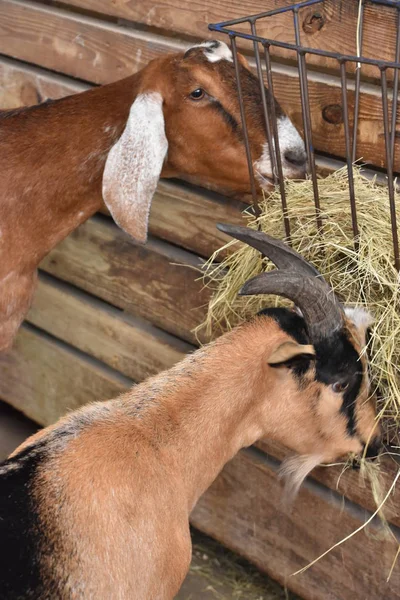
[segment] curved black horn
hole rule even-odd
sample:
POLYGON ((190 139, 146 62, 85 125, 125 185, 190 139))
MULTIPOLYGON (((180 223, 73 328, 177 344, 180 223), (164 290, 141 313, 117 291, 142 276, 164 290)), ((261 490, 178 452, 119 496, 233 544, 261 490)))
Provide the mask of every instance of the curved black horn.
POLYGON ((240 295, 273 294, 279 295, 290 299, 302 310, 313 343, 320 340, 343 326, 343 310, 333 291, 315 267, 309 263, 299 254, 283 242, 264 233, 241 226, 222 225, 218 224, 218 229, 247 244, 258 250, 267 257, 278 267, 279 271, 261 274, 246 282, 239 293, 240 295))
POLYGON ((305 276, 304 274, 292 271, 281 271, 278 270, 258 275, 246 282, 240 291, 239 295, 273 294, 285 297, 294 302, 302 311, 312 342, 317 342, 343 327, 343 311, 332 289, 327 285, 325 281, 315 277, 305 276))
POLYGON ((217 228, 221 231, 253 247, 269 258, 279 269, 287 269, 302 272, 306 275, 315 276, 320 276, 319 272, 314 266, 309 263, 299 254, 279 239, 274 238, 263 232, 255 230, 242 226, 235 226, 223 224, 217 224, 217 228))

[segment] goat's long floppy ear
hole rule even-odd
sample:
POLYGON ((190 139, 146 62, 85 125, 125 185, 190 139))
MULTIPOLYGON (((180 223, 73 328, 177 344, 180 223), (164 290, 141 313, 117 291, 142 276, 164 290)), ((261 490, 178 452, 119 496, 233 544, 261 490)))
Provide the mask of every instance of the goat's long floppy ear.
POLYGON ((269 365, 274 366, 282 365, 293 359, 303 357, 311 358, 315 358, 315 351, 313 345, 305 345, 299 344, 295 342, 288 341, 282 343, 275 349, 270 357, 269 356, 268 363, 269 365))
POLYGON ((162 107, 163 99, 159 93, 153 92, 138 95, 131 107, 130 112, 124 132, 108 154, 103 176, 103 198, 111 214, 118 225, 140 242, 146 242, 147 238, 148 220, 151 202, 161 173, 163 164, 168 148, 162 107))

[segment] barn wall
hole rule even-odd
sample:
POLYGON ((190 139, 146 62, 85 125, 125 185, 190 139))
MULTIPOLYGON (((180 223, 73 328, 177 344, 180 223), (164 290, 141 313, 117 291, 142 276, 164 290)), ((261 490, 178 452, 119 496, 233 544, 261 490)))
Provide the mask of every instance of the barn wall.
MULTIPOLYGON (((0 397, 43 425, 54 422, 60 415, 89 401, 109 398, 135 383, 174 364, 199 343, 192 331, 202 320, 209 294, 198 279, 198 266, 227 239, 214 228, 217 221, 240 223, 245 201, 232 200, 180 182, 161 181, 151 211, 149 244, 137 247, 104 212, 92 218, 56 247, 41 265, 40 280, 31 310, 12 350, 0 358, 0 397)), ((393 539, 378 539, 376 528, 360 533, 298 577, 287 577, 355 529, 375 510, 371 493, 355 473, 345 472, 338 483, 339 469, 317 469, 302 490, 292 510, 281 508, 277 467, 286 454, 284 449, 263 441, 257 447, 241 452, 226 468, 195 509, 191 519, 194 525, 242 554, 290 588, 311 600, 400 599, 400 577, 396 567, 389 583, 385 582, 398 546, 393 539)), ((286 0, 199 0, 189 3, 183 0, 71 0, 64 2, 38 2, 0 0, 0 108, 15 108, 74 93, 121 78, 141 69, 155 56, 185 47, 189 42, 213 36, 207 31, 207 23, 254 13, 284 4, 286 0)), ((335 65, 325 59, 310 58, 309 87, 315 149, 325 157, 318 162, 328 170, 344 158, 344 135, 340 112, 341 98, 340 83, 335 65)), ((357 0, 328 0, 317 10, 309 9, 302 19, 302 36, 306 45, 354 54, 358 4, 357 0)), ((366 69, 360 102, 359 155, 380 168, 385 161, 378 71, 366 69)), ((363 53, 392 61, 395 52, 395 11, 368 6, 363 53)), ((287 51, 276 51, 273 66, 276 97, 301 129, 301 109, 295 58, 287 51)), ((258 33, 292 42, 289 17, 280 15, 258 33)), ((387 511, 396 533, 400 519, 393 506, 387 511)), ((393 477, 394 467, 389 463, 383 479, 387 490, 393 477)), ((348 95, 350 109, 355 99, 350 88, 348 95)))

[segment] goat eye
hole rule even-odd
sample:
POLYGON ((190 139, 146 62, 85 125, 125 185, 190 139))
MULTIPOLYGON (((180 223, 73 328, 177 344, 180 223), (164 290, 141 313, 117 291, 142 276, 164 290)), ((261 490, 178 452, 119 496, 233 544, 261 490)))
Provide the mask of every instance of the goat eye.
POLYGON ((332 384, 332 388, 333 392, 337 393, 341 393, 345 391, 348 388, 349 384, 348 382, 339 382, 339 381, 332 384))
POLYGON ((204 90, 200 88, 197 89, 191 92, 190 97, 191 99, 195 100, 199 100, 203 98, 205 94, 204 90))

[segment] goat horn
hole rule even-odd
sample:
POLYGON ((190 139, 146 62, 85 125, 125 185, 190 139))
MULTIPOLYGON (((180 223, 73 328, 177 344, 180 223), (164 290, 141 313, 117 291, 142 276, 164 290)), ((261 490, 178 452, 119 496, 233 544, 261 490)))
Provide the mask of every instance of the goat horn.
POLYGON ((260 231, 255 230, 242 226, 235 226, 223 224, 217 224, 217 228, 221 231, 253 247, 269 258, 279 269, 293 270, 299 272, 312 276, 321 276, 316 268, 305 260, 303 257, 279 239, 276 239, 260 231))
POLYGON ((294 271, 281 271, 278 270, 258 275, 246 282, 239 292, 239 295, 274 294, 285 297, 293 301, 302 311, 311 339, 313 343, 319 342, 327 336, 340 329, 343 325, 343 311, 332 289, 322 279, 305 275, 294 271))
POLYGON ((240 295, 271 294, 281 295, 291 300, 301 309, 313 342, 320 340, 343 326, 343 311, 340 304, 333 291, 314 266, 309 263, 299 254, 280 240, 274 238, 262 232, 250 229, 248 227, 217 224, 219 230, 253 247, 266 256, 277 266, 279 270, 259 275, 245 283, 239 293, 240 295))

